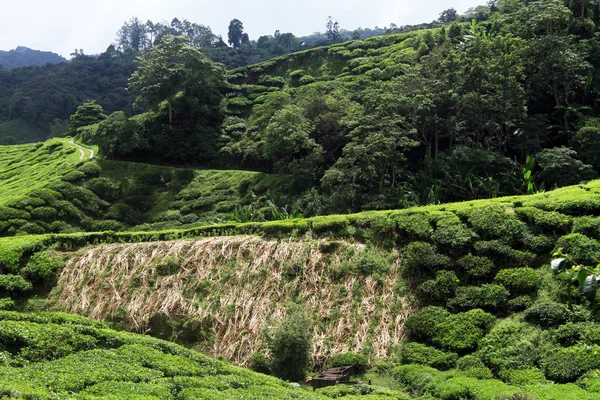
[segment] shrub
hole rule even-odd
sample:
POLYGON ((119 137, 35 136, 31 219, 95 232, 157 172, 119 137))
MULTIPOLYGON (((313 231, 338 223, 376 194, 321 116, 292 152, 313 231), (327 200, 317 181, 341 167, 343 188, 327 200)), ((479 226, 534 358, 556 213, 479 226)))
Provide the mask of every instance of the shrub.
POLYGON ((443 303, 448 298, 454 296, 456 288, 458 287, 459 280, 454 272, 442 270, 437 272, 435 280, 428 280, 419 286, 419 295, 423 302, 428 304, 437 303, 443 303))
POLYGON ((589 345, 596 344, 600 345, 600 325, 593 322, 581 322, 577 323, 568 323, 560 326, 555 329, 548 330, 545 336, 545 340, 559 344, 562 346, 572 346, 578 344, 584 344, 589 345))
POLYGON ((451 260, 447 256, 438 254, 435 246, 424 242, 412 242, 404 249, 403 258, 403 265, 406 273, 411 276, 421 276, 432 273, 449 266, 451 260))
POLYGON ((481 278, 489 276, 492 272, 494 268, 494 264, 489 258, 485 257, 475 256, 471 254, 463 257, 458 260, 458 265, 470 276, 477 278, 481 278))
POLYGON ((517 267, 521 267, 532 263, 536 259, 536 255, 532 253, 513 249, 509 246, 497 240, 490 241, 479 241, 474 244, 476 252, 479 255, 488 257, 492 259, 496 265, 506 268, 517 267))
POLYGON ((509 384, 518 386, 533 385, 547 383, 547 381, 544 375, 543 371, 536 368, 530 368, 526 369, 516 370, 512 369, 500 371, 500 376, 503 381, 509 384))
POLYGON ((256 372, 266 374, 270 374, 271 372, 270 366, 271 362, 265 355, 264 353, 260 352, 256 352, 251 355, 250 362, 250 369, 256 372))
POLYGON ((483 310, 477 309, 462 313, 451 315, 444 319, 437 322, 435 326, 435 332, 431 340, 435 344, 447 350, 457 352, 463 352, 475 349, 477 343, 485 334, 496 320, 492 315, 485 313, 483 310))
POLYGON ((15 304, 13 300, 9 298, 1 298, 0 301, 0 311, 6 311, 13 310, 15 306, 15 304))
POLYGON ((511 294, 522 294, 534 292, 537 290, 538 282, 538 274, 534 269, 527 267, 523 268, 505 269, 499 272, 495 277, 494 282, 507 288, 511 294))
POLYGON ((410 334, 425 341, 430 341, 437 334, 438 330, 437 328, 439 324, 447 319, 451 315, 445 308, 434 306, 429 306, 416 313, 409 316, 405 322, 405 326, 410 334))
POLYGON ((597 355, 600 351, 600 346, 594 345, 595 346, 578 345, 573 347, 563 348, 553 348, 548 350, 541 358, 540 363, 546 377, 549 379, 559 383, 565 383, 574 381, 586 372, 590 370, 600 368, 600 359, 597 355))
POLYGON ((591 238, 600 239, 600 217, 586 216, 582 216, 574 219, 573 226, 573 233, 579 233, 591 238))
POLYGON ((453 252, 462 252, 469 248, 474 240, 478 238, 476 234, 461 223, 458 217, 446 218, 437 221, 435 231, 432 235, 431 238, 436 245, 441 248, 453 252))
POLYGON ((546 211, 531 207, 522 207, 515 210, 516 214, 522 218, 534 224, 541 232, 556 235, 569 233, 572 225, 572 217, 553 211, 546 211))
POLYGON ((45 282, 50 280, 54 277, 56 273, 64 264, 63 260, 55 254, 48 252, 36 252, 29 260, 23 271, 26 278, 33 282, 45 282))
POLYGON ((95 176, 99 175, 102 171, 101 167, 95 162, 87 162, 78 168, 78 172, 79 171, 83 172, 86 176, 95 176))
POLYGON ((368 359, 364 355, 350 352, 346 353, 342 353, 334 355, 331 359, 329 363, 330 367, 352 366, 359 372, 365 372, 369 365, 368 359))
POLYGON ((51 207, 39 207, 32 210, 31 213, 32 218, 39 220, 50 221, 54 219, 56 217, 57 213, 56 209, 55 209, 51 207))
POLYGON ((458 213, 464 214, 473 230, 485 240, 492 240, 497 239, 506 244, 514 244, 520 242, 525 234, 528 230, 526 224, 521 221, 509 207, 498 205, 499 206, 486 205, 488 206, 462 210, 458 213))
POLYGON ((396 381, 414 396, 420 396, 427 390, 427 386, 442 380, 441 372, 431 367, 414 364, 404 365, 397 367, 392 371, 392 375, 396 381))
POLYGON ((556 248, 562 248, 565 254, 569 254, 573 259, 576 262, 583 264, 595 264, 600 258, 600 242, 578 233, 571 234, 562 237, 557 241, 556 248))
POLYGON ((26 292, 32 289, 33 285, 22 277, 18 275, 0 275, 0 294, 8 294, 8 295, 26 292))
POLYGON ((531 296, 523 295, 522 296, 518 296, 508 301, 508 310, 511 312, 518 312, 523 311, 530 307, 534 304, 534 300, 531 296))
POLYGON ((447 353, 438 349, 414 342, 404 343, 400 351, 400 364, 418 364, 430 366, 442 370, 453 368, 458 358, 457 353, 447 353))
POLYGON ((503 286, 492 284, 486 284, 479 286, 471 286, 457 287, 455 297, 448 301, 448 307, 454 310, 461 311, 479 308, 492 311, 500 311, 505 308, 510 294, 503 286))
POLYGON ((543 328, 555 327, 567 323, 571 318, 571 313, 566 305, 559 303, 546 302, 542 303, 538 303, 527 309, 524 314, 524 319, 528 322, 541 326, 543 328))
POLYGON ((294 307, 289 310, 287 316, 268 338, 267 342, 272 358, 271 370, 274 375, 282 379, 294 381, 302 381, 305 377, 305 373, 310 362, 310 358, 312 347, 312 334, 311 329, 313 325, 309 318, 298 307, 294 307))
POLYGON ((505 320, 496 326, 481 340, 476 354, 485 364, 495 372, 512 369, 521 369, 532 368, 537 357, 537 352, 536 347, 532 342, 528 333, 532 328, 526 324, 505 320))
POLYGON ((299 79, 299 84, 302 85, 307 85, 312 83, 316 81, 314 77, 310 75, 306 75, 299 79))
POLYGON ((86 187, 99 197, 104 200, 108 201, 112 201, 118 199, 121 195, 120 187, 117 183, 108 178, 104 177, 98 177, 90 180, 86 183, 86 187))

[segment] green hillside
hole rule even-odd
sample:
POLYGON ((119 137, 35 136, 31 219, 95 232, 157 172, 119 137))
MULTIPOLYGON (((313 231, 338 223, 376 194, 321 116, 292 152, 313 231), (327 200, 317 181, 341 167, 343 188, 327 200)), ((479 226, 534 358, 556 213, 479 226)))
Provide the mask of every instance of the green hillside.
MULTIPOLYGON (((65 314, 40 313, 28 314, 0 311, 0 336, 2 340, 2 364, 0 368, 0 395, 4 398, 33 399, 136 399, 140 400, 197 399, 329 399, 337 397, 293 388, 287 383, 274 378, 237 368, 174 344, 145 336, 112 330, 106 324, 65 314)), ((382 389, 370 389, 371 395, 360 397, 366 399, 408 399, 407 395, 382 389)))
POLYGON ((0 122, 0 145, 8 145, 40 142, 45 141, 48 137, 48 132, 45 131, 37 126, 22 120, 10 120, 12 121, 0 122))
POLYGON ((107 230, 121 230, 133 226, 143 230, 171 228, 228 221, 243 206, 254 218, 263 220, 273 218, 267 200, 286 204, 288 196, 294 193, 293 183, 287 176, 241 171, 199 170, 116 161, 90 159, 90 150, 70 143, 70 139, 54 139, 44 143, 14 146, 0 146, 0 231, 0 235, 28 234, 107 230))
POLYGON ((107 320, 133 330, 145 331, 247 365, 251 352, 264 352, 261 329, 278 323, 286 312, 286 301, 301 305, 314 320, 313 363, 321 366, 337 354, 349 351, 364 354, 375 368, 365 376, 389 387, 402 388, 412 395, 443 399, 463 398, 492 399, 501 393, 509 398, 556 399, 597 399, 598 328, 596 308, 591 300, 550 272, 551 253, 560 247, 578 262, 589 264, 600 258, 600 180, 530 196, 519 196, 410 209, 259 223, 225 225, 176 231, 71 234, 16 237, 0 239, 4 292, 27 309, 50 307, 107 320))

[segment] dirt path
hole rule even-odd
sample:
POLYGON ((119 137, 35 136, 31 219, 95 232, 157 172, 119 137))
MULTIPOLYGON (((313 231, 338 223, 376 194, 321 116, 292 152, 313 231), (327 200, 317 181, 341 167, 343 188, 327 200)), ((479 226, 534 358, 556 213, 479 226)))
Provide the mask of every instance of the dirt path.
POLYGON ((86 150, 90 152, 89 157, 89 159, 91 159, 95 156, 95 152, 93 150, 89 149, 87 149, 73 142, 75 141, 71 140, 70 139, 69 143, 77 148, 80 152, 80 158, 78 159, 83 160, 85 157, 85 152, 86 150))

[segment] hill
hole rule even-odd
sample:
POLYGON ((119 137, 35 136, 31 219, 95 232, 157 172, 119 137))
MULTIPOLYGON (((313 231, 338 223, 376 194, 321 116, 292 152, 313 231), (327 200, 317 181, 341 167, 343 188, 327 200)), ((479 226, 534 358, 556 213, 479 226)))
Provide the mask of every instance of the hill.
POLYGON ((199 170, 116 161, 90 159, 91 152, 67 139, 53 139, 44 143, 13 146, 0 146, 0 228, 0 235, 70 232, 85 230, 122 230, 136 225, 136 229, 148 230, 192 226, 225 221, 234 218, 245 220, 272 219, 272 210, 267 201, 286 203, 289 196, 294 194, 293 182, 286 176, 243 171, 199 170))
POLYGON ((48 132, 38 126, 34 125, 22 120, 11 120, 4 122, 0 122, 0 145, 9 145, 31 143, 42 142, 49 138, 48 132))
POLYGON ((55 64, 67 62, 65 58, 55 53, 45 51, 35 50, 22 46, 18 46, 15 50, 5 51, 0 50, 0 66, 5 69, 9 69, 21 67, 34 66, 40 66, 48 64, 55 64))
POLYGON ((549 267, 550 253, 559 248, 583 264, 600 258, 599 199, 600 180, 584 184, 544 193, 410 209, 259 223, 220 225, 181 231, 105 233, 29 236, 1 239, 0 264, 5 275, 18 274, 33 285, 15 284, 4 290, 19 303, 36 293, 36 306, 81 313, 193 346, 215 355, 221 354, 243 365, 253 351, 263 352, 261 330, 283 319, 287 300, 302 305, 314 319, 314 365, 323 365, 334 355, 349 350, 365 354, 379 370, 410 393, 446 399, 449 393, 489 400, 500 393, 538 398, 595 398, 597 359, 592 354, 600 343, 596 338, 597 318, 591 301, 577 290, 569 291, 549 267))
MULTIPOLYGON (((234 367, 171 343, 143 336, 112 330, 106 324, 65 314, 40 313, 28 314, 0 311, 0 335, 2 339, 2 365, 0 369, 0 393, 11 398, 26 399, 124 399, 166 400, 171 399, 300 399, 311 400, 336 398, 323 393, 314 393, 301 389, 294 389, 288 383, 260 374, 234 367)), ((372 396, 364 396, 365 400, 382 398, 378 394, 390 399, 407 399, 407 395, 382 389, 370 389, 372 396)))

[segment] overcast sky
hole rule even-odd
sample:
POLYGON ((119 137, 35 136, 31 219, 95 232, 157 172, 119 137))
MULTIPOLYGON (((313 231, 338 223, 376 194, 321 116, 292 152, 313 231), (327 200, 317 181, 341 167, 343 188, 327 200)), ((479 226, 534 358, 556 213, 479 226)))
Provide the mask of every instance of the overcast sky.
POLYGON ((175 17, 210 26, 214 33, 223 35, 226 40, 228 26, 231 19, 236 18, 242 21, 246 31, 253 40, 264 34, 271 34, 278 29, 282 32, 291 32, 300 37, 318 31, 323 31, 327 16, 332 15, 343 29, 367 28, 388 26, 392 23, 403 25, 432 21, 445 9, 453 7, 462 12, 471 7, 484 4, 486 0, 416 0, 302 0, 298 1, 274 0, 63 0, 0 0, 0 50, 9 50, 19 46, 55 52, 67 57, 76 48, 84 50, 86 54, 96 54, 104 51, 109 44, 113 42, 117 31, 125 20, 135 16, 142 20, 170 21, 175 17))

